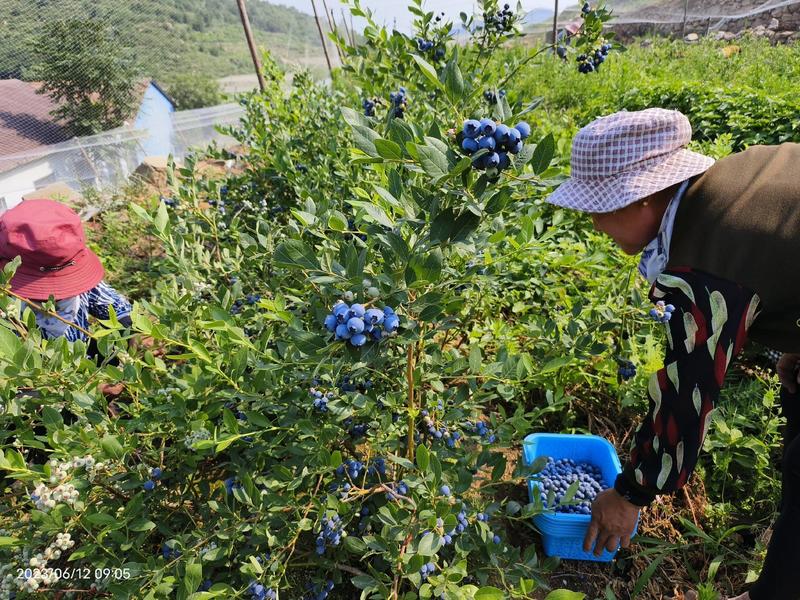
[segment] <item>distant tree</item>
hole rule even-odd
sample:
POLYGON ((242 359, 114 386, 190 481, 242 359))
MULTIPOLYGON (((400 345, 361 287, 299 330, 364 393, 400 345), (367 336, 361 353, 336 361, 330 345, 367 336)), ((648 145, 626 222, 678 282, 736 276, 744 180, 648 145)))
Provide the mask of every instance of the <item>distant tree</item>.
POLYGON ((51 113, 53 117, 63 121, 74 135, 87 135, 119 127, 133 112, 137 99, 134 89, 141 72, 118 37, 114 37, 101 21, 69 19, 47 23, 33 45, 36 61, 32 75, 43 84, 39 93, 48 95, 60 106, 51 113))
POLYGON ((179 110, 183 110, 206 107, 221 104, 224 100, 224 96, 216 80, 200 74, 183 74, 175 77, 166 84, 167 91, 179 110))

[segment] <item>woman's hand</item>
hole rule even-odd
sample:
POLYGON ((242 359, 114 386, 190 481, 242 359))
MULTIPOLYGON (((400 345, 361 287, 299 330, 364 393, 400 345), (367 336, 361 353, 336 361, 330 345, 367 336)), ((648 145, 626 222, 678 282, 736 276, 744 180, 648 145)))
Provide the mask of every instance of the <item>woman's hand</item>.
POLYGON ((800 373, 797 369, 800 364, 800 354, 793 354, 783 353, 777 364, 777 370, 781 383, 786 387, 789 392, 793 394, 797 392, 797 384, 800 383, 800 373))
POLYGON ((592 505, 592 519, 587 533, 584 540, 583 550, 589 553, 596 538, 597 542, 594 552, 595 556, 600 556, 604 549, 612 552, 616 550, 620 544, 624 548, 629 547, 631 536, 636 525, 640 508, 624 499, 614 488, 601 492, 594 501, 592 505))

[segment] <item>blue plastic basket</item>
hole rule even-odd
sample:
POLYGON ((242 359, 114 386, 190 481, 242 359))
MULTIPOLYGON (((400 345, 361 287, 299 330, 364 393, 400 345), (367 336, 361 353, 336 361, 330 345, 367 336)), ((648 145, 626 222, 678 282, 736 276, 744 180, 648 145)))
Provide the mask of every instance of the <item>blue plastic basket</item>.
MULTIPOLYGON (((612 488, 618 474, 622 471, 620 462, 614 447, 604 438, 593 435, 582 435, 537 433, 529 435, 523 441, 523 463, 529 466, 539 457, 546 456, 555 459, 571 459, 577 462, 588 462, 600 468, 604 485, 612 488)), ((614 560, 617 551, 611 552, 605 550, 598 558, 591 552, 583 552, 583 542, 591 520, 589 515, 566 513, 549 513, 533 517, 534 523, 542 534, 545 555, 568 559, 607 562, 614 560)), ((529 479, 528 484, 530 498, 533 502, 535 479, 529 479)))

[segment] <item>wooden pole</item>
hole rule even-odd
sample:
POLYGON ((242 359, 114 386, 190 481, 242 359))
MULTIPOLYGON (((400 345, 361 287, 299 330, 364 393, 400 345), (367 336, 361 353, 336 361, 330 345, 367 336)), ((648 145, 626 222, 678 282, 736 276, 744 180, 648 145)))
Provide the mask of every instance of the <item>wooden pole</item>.
POLYGON ((685 38, 686 32, 686 26, 688 7, 688 0, 684 0, 684 7, 682 25, 682 38, 685 38))
POLYGON ((254 40, 250 24, 245 5, 245 0, 237 0, 238 7, 244 31, 255 69, 261 91, 263 92, 267 86, 263 76, 262 67, 254 40))
POLYGON ((554 16, 553 20, 552 41, 553 45, 555 46, 557 42, 557 30, 558 8, 558 0, 554 0, 554 16))
POLYGON ((332 74, 332 68, 330 58, 328 54, 327 47, 325 41, 324 33, 323 33, 316 7, 314 0, 311 0, 312 8, 314 13, 315 19, 319 34, 326 60, 327 65, 329 70, 329 74, 333 75, 332 74))
POLYGON ((354 25, 353 16, 351 12, 350 17, 350 29, 352 38, 353 46, 355 46, 356 42, 354 25))
MULTIPOLYGON (((326 0, 323 0, 323 6, 327 14, 327 18, 330 30, 334 35, 338 35, 337 32, 337 26, 335 20, 333 16, 333 12, 328 9, 326 0)), ((340 64, 343 64, 343 59, 342 52, 338 44, 335 44, 336 49, 340 60, 340 64)))
MULTIPOLYGON (((355 46, 352 30, 348 28, 346 15, 343 9, 341 10, 342 18, 343 22, 347 36, 350 42, 351 46, 355 46)), ((351 24, 352 26, 352 21, 351 24)))

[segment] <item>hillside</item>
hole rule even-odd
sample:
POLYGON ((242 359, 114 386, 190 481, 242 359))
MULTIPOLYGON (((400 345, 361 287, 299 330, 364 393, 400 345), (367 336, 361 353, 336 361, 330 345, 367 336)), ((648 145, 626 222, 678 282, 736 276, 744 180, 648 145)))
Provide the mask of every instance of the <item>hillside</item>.
MULTIPOLYGON (((41 31, 43 23, 66 18, 88 18, 104 20, 124 44, 130 48, 135 60, 146 66, 149 75, 163 81, 182 73, 202 74, 214 78, 250 72, 252 65, 243 34, 236 3, 230 0, 133 0, 122 2, 115 0, 41 0, 37 2, 26 0, 0 0, 0 78, 23 78, 35 59, 31 52, 32 42, 41 31)), ((317 30, 313 18, 294 9, 270 4, 260 0, 251 0, 247 6, 257 43, 260 47, 267 48, 280 60, 295 64, 309 57, 313 59, 322 54, 317 30)))

